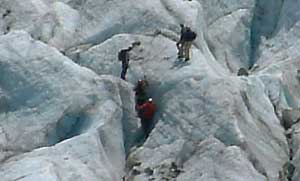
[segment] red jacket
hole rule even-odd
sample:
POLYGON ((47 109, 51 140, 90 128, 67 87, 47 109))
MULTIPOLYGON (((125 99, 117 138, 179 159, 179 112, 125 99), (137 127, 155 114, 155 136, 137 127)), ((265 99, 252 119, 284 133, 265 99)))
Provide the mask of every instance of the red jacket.
POLYGON ((150 102, 147 102, 145 103, 140 106, 139 107, 141 114, 142 117, 148 119, 152 119, 156 110, 156 108, 155 104, 154 104, 150 102))

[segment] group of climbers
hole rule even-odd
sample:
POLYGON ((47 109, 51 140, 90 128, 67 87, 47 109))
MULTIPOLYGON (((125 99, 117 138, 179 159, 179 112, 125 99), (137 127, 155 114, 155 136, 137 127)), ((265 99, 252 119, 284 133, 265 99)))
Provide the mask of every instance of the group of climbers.
MULTIPOLYGON (((191 57, 191 51, 190 51, 193 41, 196 39, 197 35, 194 31, 191 30, 191 28, 182 24, 180 24, 181 29, 180 34, 180 38, 178 42, 176 44, 178 51, 178 59, 180 59, 184 58, 186 60, 184 61, 189 61, 191 57)), ((126 76, 127 70, 129 67, 130 55, 129 55, 131 50, 136 46, 140 46, 140 42, 134 42, 132 45, 125 49, 121 49, 118 54, 118 58, 122 63, 121 79, 126 80, 126 76)))
POLYGON ((138 80, 138 82, 135 88, 134 88, 136 100, 136 108, 139 116, 141 120, 141 126, 143 130, 145 138, 147 138, 151 130, 151 126, 153 125, 153 119, 156 109, 156 107, 154 103, 153 104, 153 99, 147 95, 146 90, 148 86, 148 83, 145 76, 144 79, 142 79, 138 80))
MULTIPOLYGON (((143 80, 139 80, 134 90, 136 98, 136 109, 141 120, 141 126, 143 130, 145 138, 147 138, 151 130, 151 126, 153 125, 153 119, 156 109, 155 105, 152 98, 147 96, 146 90, 148 86, 148 83, 145 76, 143 80)), ((192 31, 190 27, 185 26, 182 24, 180 24, 181 30, 180 40, 176 44, 178 51, 178 59, 185 58, 185 62, 190 60, 190 51, 192 44, 192 42, 196 39, 197 35, 196 33, 192 31)), ((135 46, 139 46, 141 42, 136 42, 132 44, 132 45, 125 49, 121 49, 118 54, 118 58, 122 63, 121 79, 126 80, 126 74, 129 67, 130 56, 130 52, 135 46)))

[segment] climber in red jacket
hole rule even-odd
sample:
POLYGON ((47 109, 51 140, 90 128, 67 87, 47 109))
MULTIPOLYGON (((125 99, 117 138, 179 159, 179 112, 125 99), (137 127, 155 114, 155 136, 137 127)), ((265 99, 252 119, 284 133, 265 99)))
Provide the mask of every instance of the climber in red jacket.
POLYGON ((139 106, 138 107, 139 115, 141 119, 141 125, 144 132, 146 138, 147 138, 151 130, 151 127, 153 119, 156 109, 156 107, 152 100, 152 98, 149 98, 148 101, 143 104, 139 106))

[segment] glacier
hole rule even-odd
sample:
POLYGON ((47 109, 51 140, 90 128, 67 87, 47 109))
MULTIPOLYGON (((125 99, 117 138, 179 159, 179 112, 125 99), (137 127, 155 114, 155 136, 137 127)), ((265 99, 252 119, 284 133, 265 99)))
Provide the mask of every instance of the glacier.
POLYGON ((246 0, 242 2, 235 0, 142 0, 60 0, 56 1, 46 0, 0 0, 0 176, 3 181, 19 180, 26 181, 77 181, 120 181, 172 180, 185 181, 279 181, 298 181, 300 177, 299 150, 300 112, 299 89, 300 65, 298 49, 300 45, 299 12, 300 0, 246 0), (158 108, 154 119, 153 128, 148 138, 144 141, 135 107, 135 97, 133 89, 137 81, 145 76, 149 83, 148 93, 153 99, 158 108), (190 62, 181 62, 177 58, 176 42, 180 35, 180 23, 190 26, 198 35, 192 47, 192 57, 190 62), (135 47, 130 54, 130 63, 126 81, 120 80, 121 64, 117 59, 118 50, 129 47, 133 42, 140 42, 140 46, 135 47), (248 70, 249 76, 236 76, 240 67, 248 70))

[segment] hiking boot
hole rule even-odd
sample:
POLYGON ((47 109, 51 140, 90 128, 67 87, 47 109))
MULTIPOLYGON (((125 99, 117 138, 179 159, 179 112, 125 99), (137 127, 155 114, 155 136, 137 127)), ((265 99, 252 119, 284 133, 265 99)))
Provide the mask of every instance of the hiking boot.
POLYGON ((191 59, 186 58, 185 61, 186 62, 190 60, 191 59))

